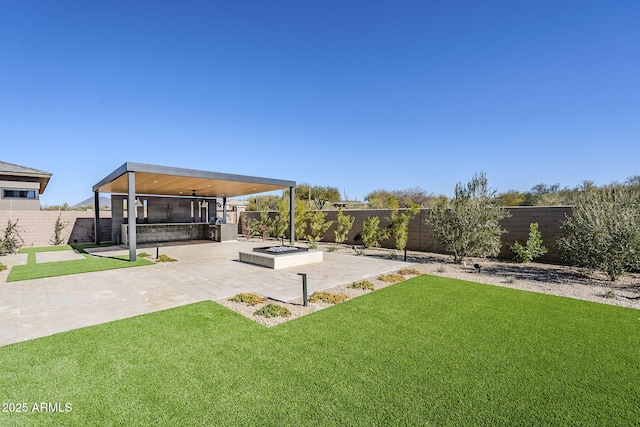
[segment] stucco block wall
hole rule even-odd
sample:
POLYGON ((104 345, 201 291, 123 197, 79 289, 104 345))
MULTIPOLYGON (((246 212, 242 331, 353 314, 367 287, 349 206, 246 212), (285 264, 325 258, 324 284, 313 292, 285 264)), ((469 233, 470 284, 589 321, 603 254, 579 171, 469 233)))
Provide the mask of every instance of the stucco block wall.
MULTIPOLYGON (((18 221, 18 228, 26 246, 49 246, 54 235, 56 219, 60 216, 62 221, 68 224, 62 234, 65 243, 73 243, 76 239, 79 243, 90 242, 89 235, 94 222, 94 212, 78 211, 39 211, 11 211, 11 221, 18 221)), ((100 211, 100 224, 102 241, 111 241, 111 211, 100 211)), ((9 211, 0 211, 0 231, 4 231, 10 217, 9 211)))
MULTIPOLYGON (((502 228, 508 231, 502 235, 502 245, 499 258, 512 258, 513 254, 508 247, 516 241, 524 244, 528 238, 530 223, 538 222, 543 241, 549 252, 536 261, 555 263, 560 261, 559 255, 555 247, 555 239, 563 233, 560 226, 566 217, 571 214, 572 207, 561 206, 559 207, 509 207, 505 208, 511 213, 511 218, 505 218, 501 223, 502 228)), ((439 253, 445 253, 444 247, 434 240, 432 228, 428 222, 429 209, 422 209, 419 214, 410 221, 409 228, 408 250, 439 253)), ((346 244, 363 244, 355 239, 356 235, 362 231, 364 222, 368 217, 379 216, 381 228, 388 226, 389 222, 386 218, 390 217, 390 211, 383 209, 373 210, 344 210, 343 214, 355 217, 354 224, 347 236, 346 244)), ((322 241, 332 243, 335 239, 335 222, 325 234, 322 241)), ((395 248, 394 240, 388 239, 382 242, 382 247, 389 248, 395 248)), ((336 221, 337 211, 327 211, 327 221, 336 221)), ((247 212, 251 217, 259 219, 259 212, 247 212)))

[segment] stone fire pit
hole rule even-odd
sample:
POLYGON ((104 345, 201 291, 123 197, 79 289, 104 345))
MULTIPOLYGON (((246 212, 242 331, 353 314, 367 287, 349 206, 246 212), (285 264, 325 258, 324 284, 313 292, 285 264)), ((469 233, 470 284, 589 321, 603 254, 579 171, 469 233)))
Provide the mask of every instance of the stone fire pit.
POLYGON ((239 258, 240 262, 255 264, 274 269, 290 267, 323 261, 323 253, 322 251, 292 246, 272 246, 270 247, 262 247, 254 248, 253 251, 243 251, 239 252, 239 258))

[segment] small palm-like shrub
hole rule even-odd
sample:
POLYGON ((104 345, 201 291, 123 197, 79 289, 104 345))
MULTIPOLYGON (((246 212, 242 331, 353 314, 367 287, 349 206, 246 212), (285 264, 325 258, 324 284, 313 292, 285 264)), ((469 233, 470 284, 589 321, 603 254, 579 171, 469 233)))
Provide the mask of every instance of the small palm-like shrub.
POLYGON ((142 252, 138 254, 138 257, 144 258, 148 258, 152 255, 146 252, 142 252))
POLYGON ((251 306, 255 306, 256 305, 267 301, 267 298, 258 295, 254 293, 240 293, 229 299, 230 301, 234 302, 245 303, 251 306))
POLYGON ((287 317, 291 315, 290 310, 285 307, 275 304, 267 304, 253 313, 256 315, 263 316, 268 318, 275 317, 287 317))
POLYGON ((0 271, 3 271, 7 269, 7 266, 5 264, 1 263, 0 264, 0 271))
POLYGON ((325 291, 321 292, 316 291, 309 297, 309 301, 314 303, 319 301, 331 304, 335 304, 345 300, 349 297, 344 294, 333 294, 325 291))
POLYGON ((162 254, 158 256, 157 262, 173 262, 177 261, 177 260, 165 254, 162 254))

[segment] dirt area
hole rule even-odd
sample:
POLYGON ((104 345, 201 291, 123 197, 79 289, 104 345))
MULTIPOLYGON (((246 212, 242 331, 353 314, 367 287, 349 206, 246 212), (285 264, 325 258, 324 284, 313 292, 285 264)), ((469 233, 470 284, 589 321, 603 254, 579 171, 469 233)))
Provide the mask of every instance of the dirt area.
MULTIPOLYGON (((624 276, 613 283, 603 274, 567 266, 536 263, 521 264, 507 261, 470 258, 463 264, 454 264, 451 256, 439 254, 408 251, 406 260, 412 263, 417 273, 434 275, 511 288, 633 308, 640 310, 640 274, 635 273, 624 276), (474 268, 475 263, 479 265, 480 269, 474 268)), ((273 326, 330 306, 326 303, 311 303, 305 308, 301 299, 286 302, 270 301, 254 306, 229 301, 225 299, 216 302, 266 326, 273 326), (291 312, 291 316, 270 318, 254 315, 255 311, 268 303, 272 303, 287 307, 291 312)), ((393 256, 394 251, 386 249, 363 249, 327 244, 321 244, 318 249, 354 256, 388 258, 393 256)), ((335 294, 347 294, 350 299, 373 291, 347 288, 348 284, 326 290, 335 294)), ((377 290, 393 284, 372 276, 369 280, 377 290)), ((404 277, 408 279, 416 275, 405 273, 404 277)), ((403 254, 398 254, 397 259, 403 260, 403 254)))

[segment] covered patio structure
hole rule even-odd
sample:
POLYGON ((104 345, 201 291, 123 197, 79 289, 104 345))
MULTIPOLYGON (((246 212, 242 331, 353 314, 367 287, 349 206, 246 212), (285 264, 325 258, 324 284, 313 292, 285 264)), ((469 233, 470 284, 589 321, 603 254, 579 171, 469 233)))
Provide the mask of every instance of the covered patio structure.
MULTIPOLYGON (((226 217, 226 208, 227 198, 244 196, 289 188, 290 204, 290 243, 294 242, 295 181, 248 176, 146 164, 126 162, 93 186, 95 213, 95 243, 100 245, 100 222, 99 193, 108 193, 123 196, 126 201, 127 228, 126 242, 129 248, 129 261, 136 261, 137 225, 140 221, 140 213, 147 209, 140 199, 146 197, 182 199, 191 201, 191 222, 209 223, 211 217, 206 208, 211 202, 215 207, 218 198, 222 198, 223 222, 226 217)), ((171 206, 167 205, 167 210, 160 215, 148 216, 159 223, 170 224, 174 221, 171 206)))

